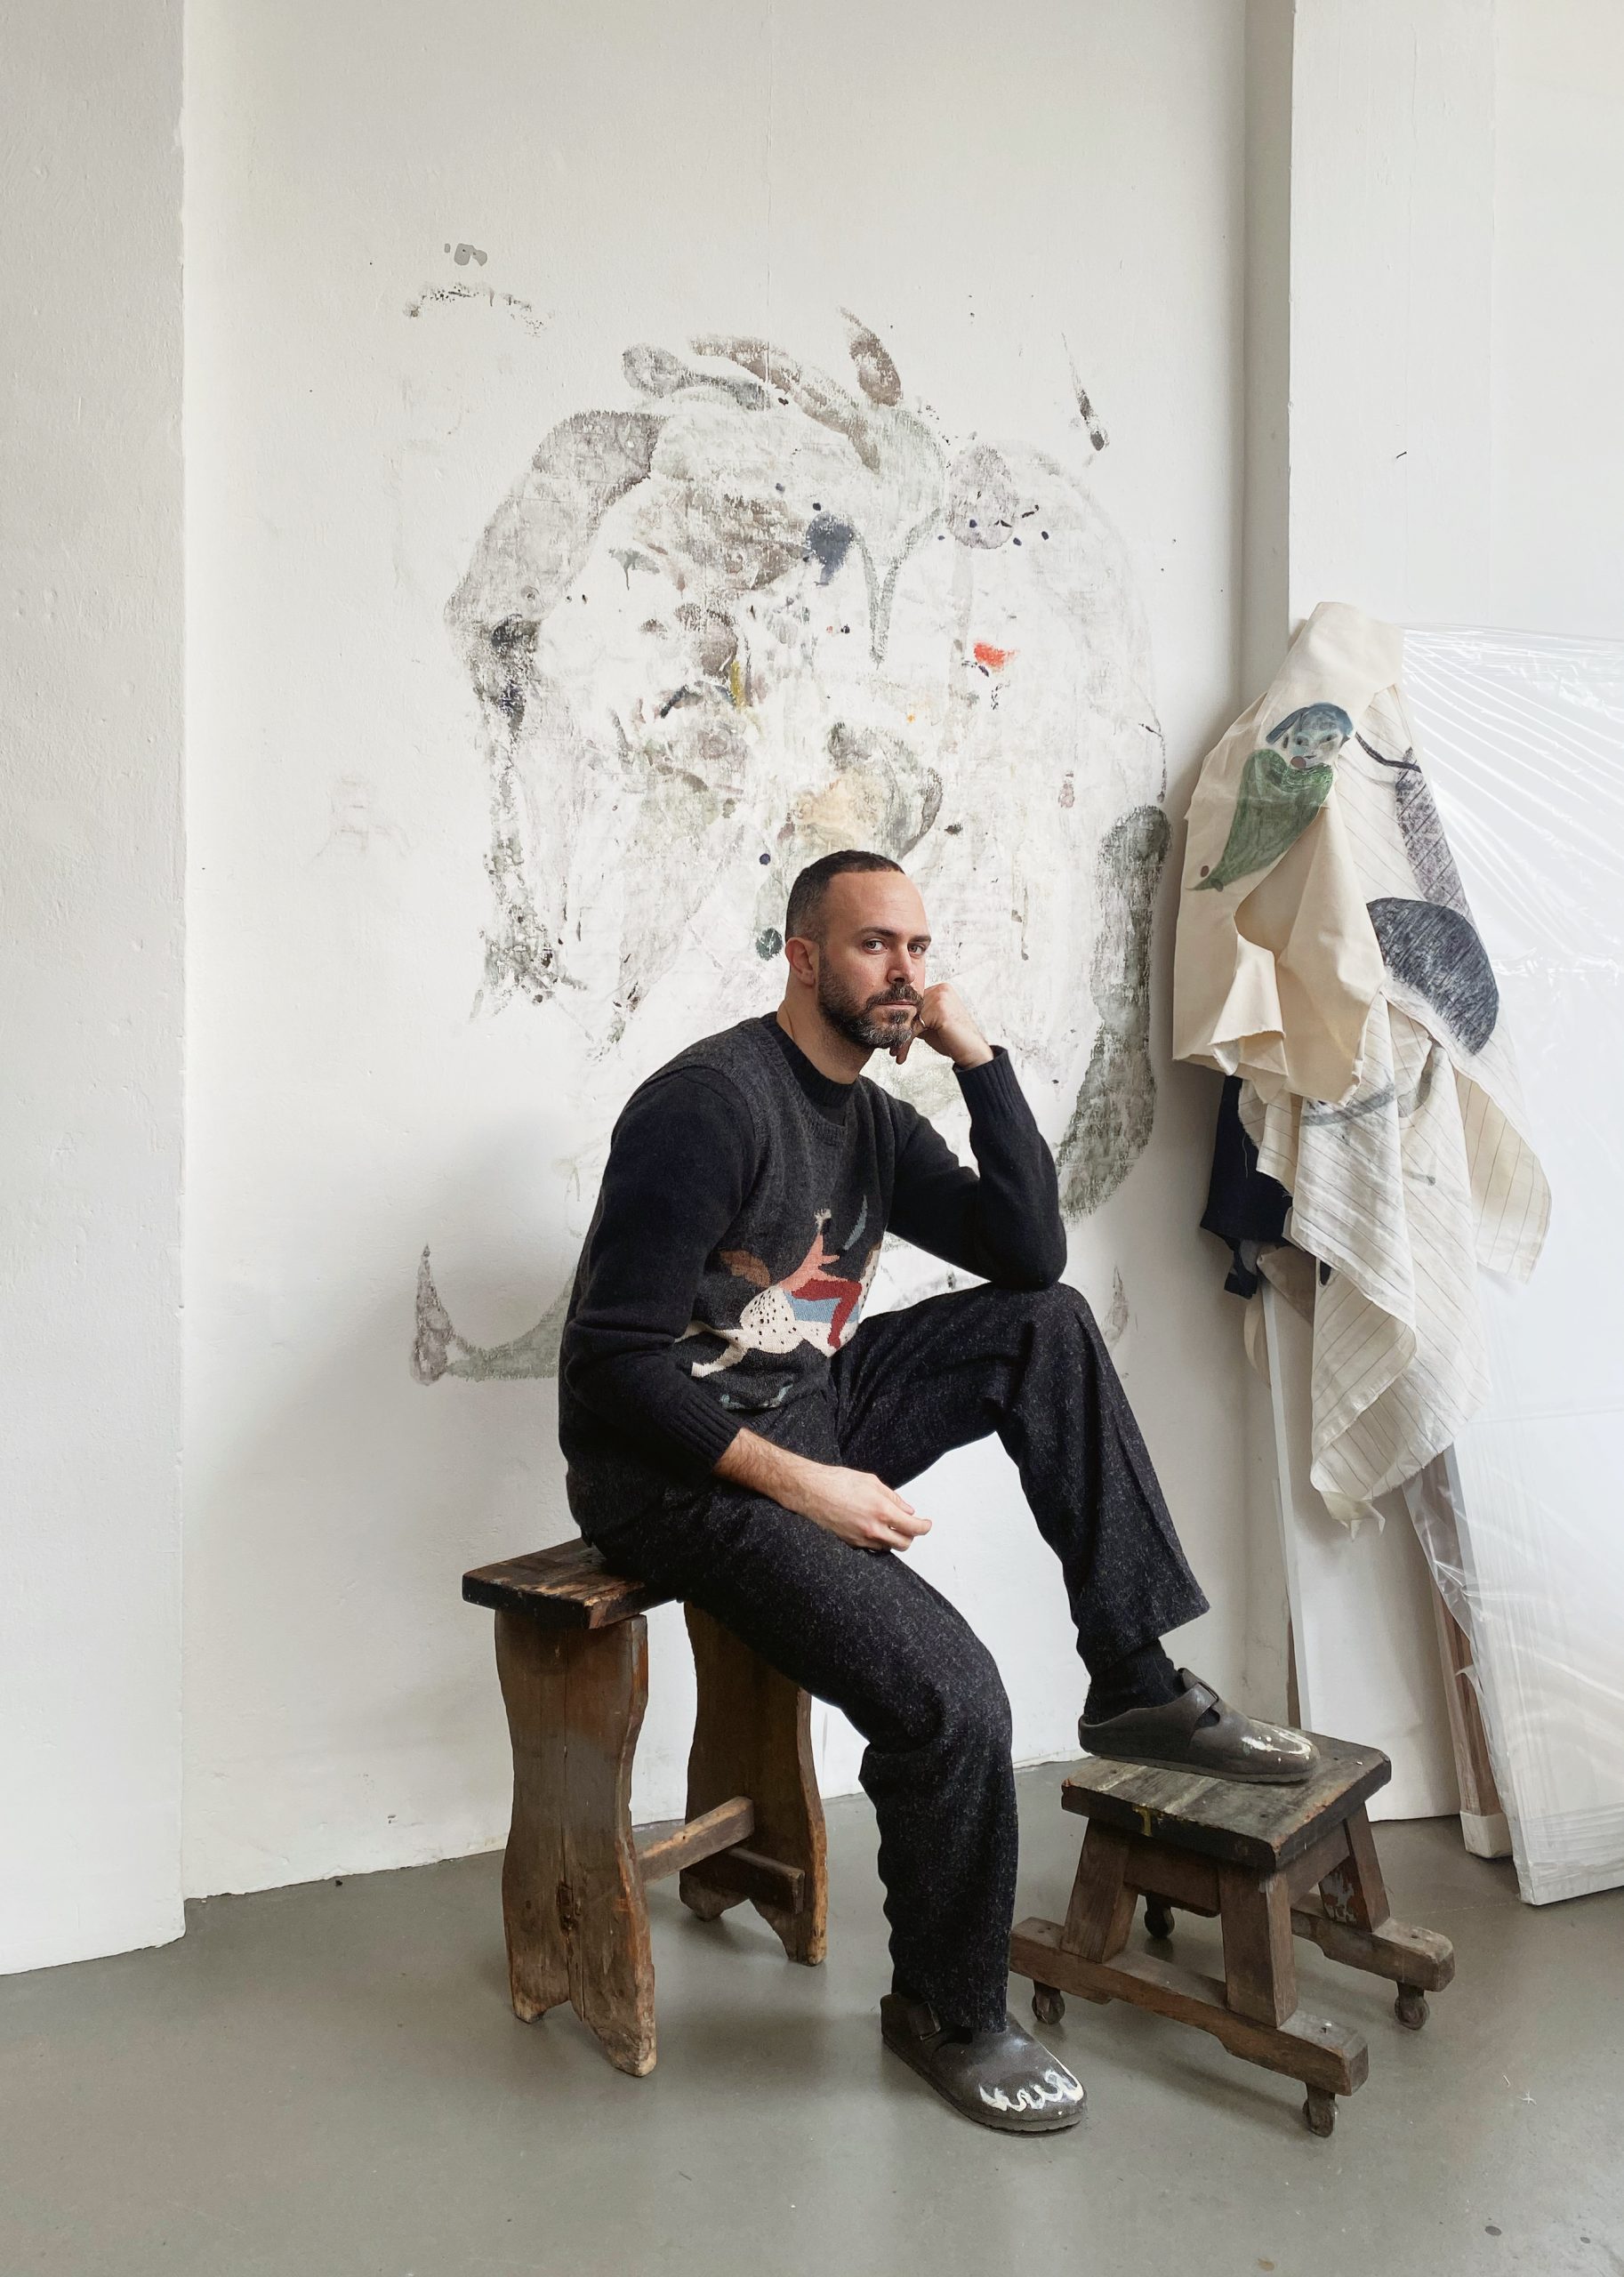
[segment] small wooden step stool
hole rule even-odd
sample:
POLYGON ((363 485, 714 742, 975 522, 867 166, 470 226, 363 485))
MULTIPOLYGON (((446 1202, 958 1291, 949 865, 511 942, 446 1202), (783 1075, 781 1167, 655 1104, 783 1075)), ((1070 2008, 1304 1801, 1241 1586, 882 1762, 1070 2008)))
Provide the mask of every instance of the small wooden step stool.
POLYGON ((512 2008, 526 2023, 567 1999, 619 2069, 643 2076, 655 2064, 654 1974, 646 1895, 647 1883, 678 1872, 680 1900, 707 1920, 748 1898, 776 1931, 791 1959, 815 1965, 825 1957, 827 1897, 824 1818, 811 1756, 808 1696, 697 1607, 684 1607, 697 1677, 697 1712, 687 1774, 687 1820, 674 1830, 638 1847, 630 1816, 631 1769, 647 1695, 647 1610, 669 1600, 662 1593, 614 1573, 587 1543, 576 1541, 470 1571, 462 1578, 465 1600, 495 1609, 495 1653, 512 1743, 515 1794, 502 1885, 512 2008))
POLYGON ((1292 1937, 1307 1937, 1332 1959, 1395 1982, 1398 2021, 1414 2031, 1427 2022, 1427 1992, 1447 1986, 1455 1972, 1452 1949, 1444 1936, 1392 1919, 1364 1803, 1392 1774, 1381 1752, 1314 1734, 1321 1762, 1311 1780, 1297 1787, 1265 1787, 1089 1758, 1062 1784, 1062 1806, 1089 1821, 1065 1924, 1032 1917, 1017 1924, 1011 1939, 1010 1969, 1033 1981, 1033 2013, 1046 2024, 1059 2021, 1067 1991, 1098 2003, 1119 1999, 1211 2032, 1232 2054, 1304 2082, 1307 2126, 1317 2135, 1331 2133, 1338 2096, 1352 2094, 1368 2076, 1368 2048, 1361 2035, 1298 2009, 1292 1937), (1174 1907, 1221 1920, 1226 1977, 1221 1983, 1154 1955, 1125 1952, 1138 1896, 1144 1895, 1148 1935, 1158 1943, 1170 1936, 1174 1907))

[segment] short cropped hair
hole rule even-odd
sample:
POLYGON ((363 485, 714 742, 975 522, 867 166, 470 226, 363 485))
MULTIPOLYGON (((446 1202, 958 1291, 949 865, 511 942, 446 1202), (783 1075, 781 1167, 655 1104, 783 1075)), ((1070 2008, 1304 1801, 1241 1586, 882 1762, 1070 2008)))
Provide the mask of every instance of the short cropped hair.
POLYGON ((900 863, 876 852, 848 849, 829 854, 805 866, 793 880, 787 901, 784 937, 806 937, 823 942, 823 906, 830 882, 838 875, 847 872, 903 871, 900 863))

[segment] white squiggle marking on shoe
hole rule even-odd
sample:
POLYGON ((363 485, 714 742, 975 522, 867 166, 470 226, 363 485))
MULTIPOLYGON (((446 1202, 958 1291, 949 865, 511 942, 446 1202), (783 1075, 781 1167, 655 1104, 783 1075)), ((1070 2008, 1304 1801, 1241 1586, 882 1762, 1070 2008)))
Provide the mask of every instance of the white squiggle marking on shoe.
POLYGON ((1056 2066, 1042 2072, 1042 2085, 1022 2085, 1012 2099, 1001 2085, 990 2090, 983 2085, 977 2088, 981 2100, 993 2109, 1011 2112, 1032 2112, 1081 2103, 1084 2092, 1081 2083, 1068 2072, 1056 2066))

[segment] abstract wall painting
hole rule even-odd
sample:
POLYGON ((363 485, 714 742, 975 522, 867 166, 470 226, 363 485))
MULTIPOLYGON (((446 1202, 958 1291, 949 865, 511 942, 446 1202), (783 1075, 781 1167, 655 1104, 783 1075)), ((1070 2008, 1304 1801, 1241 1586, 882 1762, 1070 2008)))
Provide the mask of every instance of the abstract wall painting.
MULTIPOLYGON (((624 352, 623 406, 582 408, 555 424, 485 528, 446 617, 475 701, 492 805, 482 1008, 527 1004, 575 1025, 588 1079, 582 1111, 607 1129, 629 1090, 684 1042, 775 1001, 787 888, 802 865, 841 845, 873 846, 903 863, 923 893, 934 936, 932 962, 1010 1051, 1061 1164, 1067 1211, 1087 1215, 1119 1185, 1148 1139, 1154 1101, 1148 1033, 1150 913, 1169 839, 1147 634, 1122 542, 1077 469, 1021 440, 950 436, 914 397, 876 331, 848 316, 849 372, 839 380, 766 340, 720 334, 624 352)), ((547 1323, 483 1357, 452 1331, 425 1265, 419 1287, 419 1375, 549 1372, 547 1323)), ((959 1098, 950 1071, 919 1054, 884 1079, 950 1127, 959 1098)), ((1105 439, 1089 408, 1090 461, 1105 439)))

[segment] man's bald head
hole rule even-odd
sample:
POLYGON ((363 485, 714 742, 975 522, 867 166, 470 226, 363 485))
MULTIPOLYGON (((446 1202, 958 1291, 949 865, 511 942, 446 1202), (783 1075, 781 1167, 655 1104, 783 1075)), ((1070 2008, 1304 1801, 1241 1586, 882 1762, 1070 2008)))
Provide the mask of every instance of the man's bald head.
POLYGON ((824 857, 803 868, 794 878, 788 898, 784 930, 785 940, 798 937, 822 944, 824 938, 824 906, 830 885, 836 877, 849 873, 888 871, 902 874, 901 865, 880 853, 848 848, 824 857))

